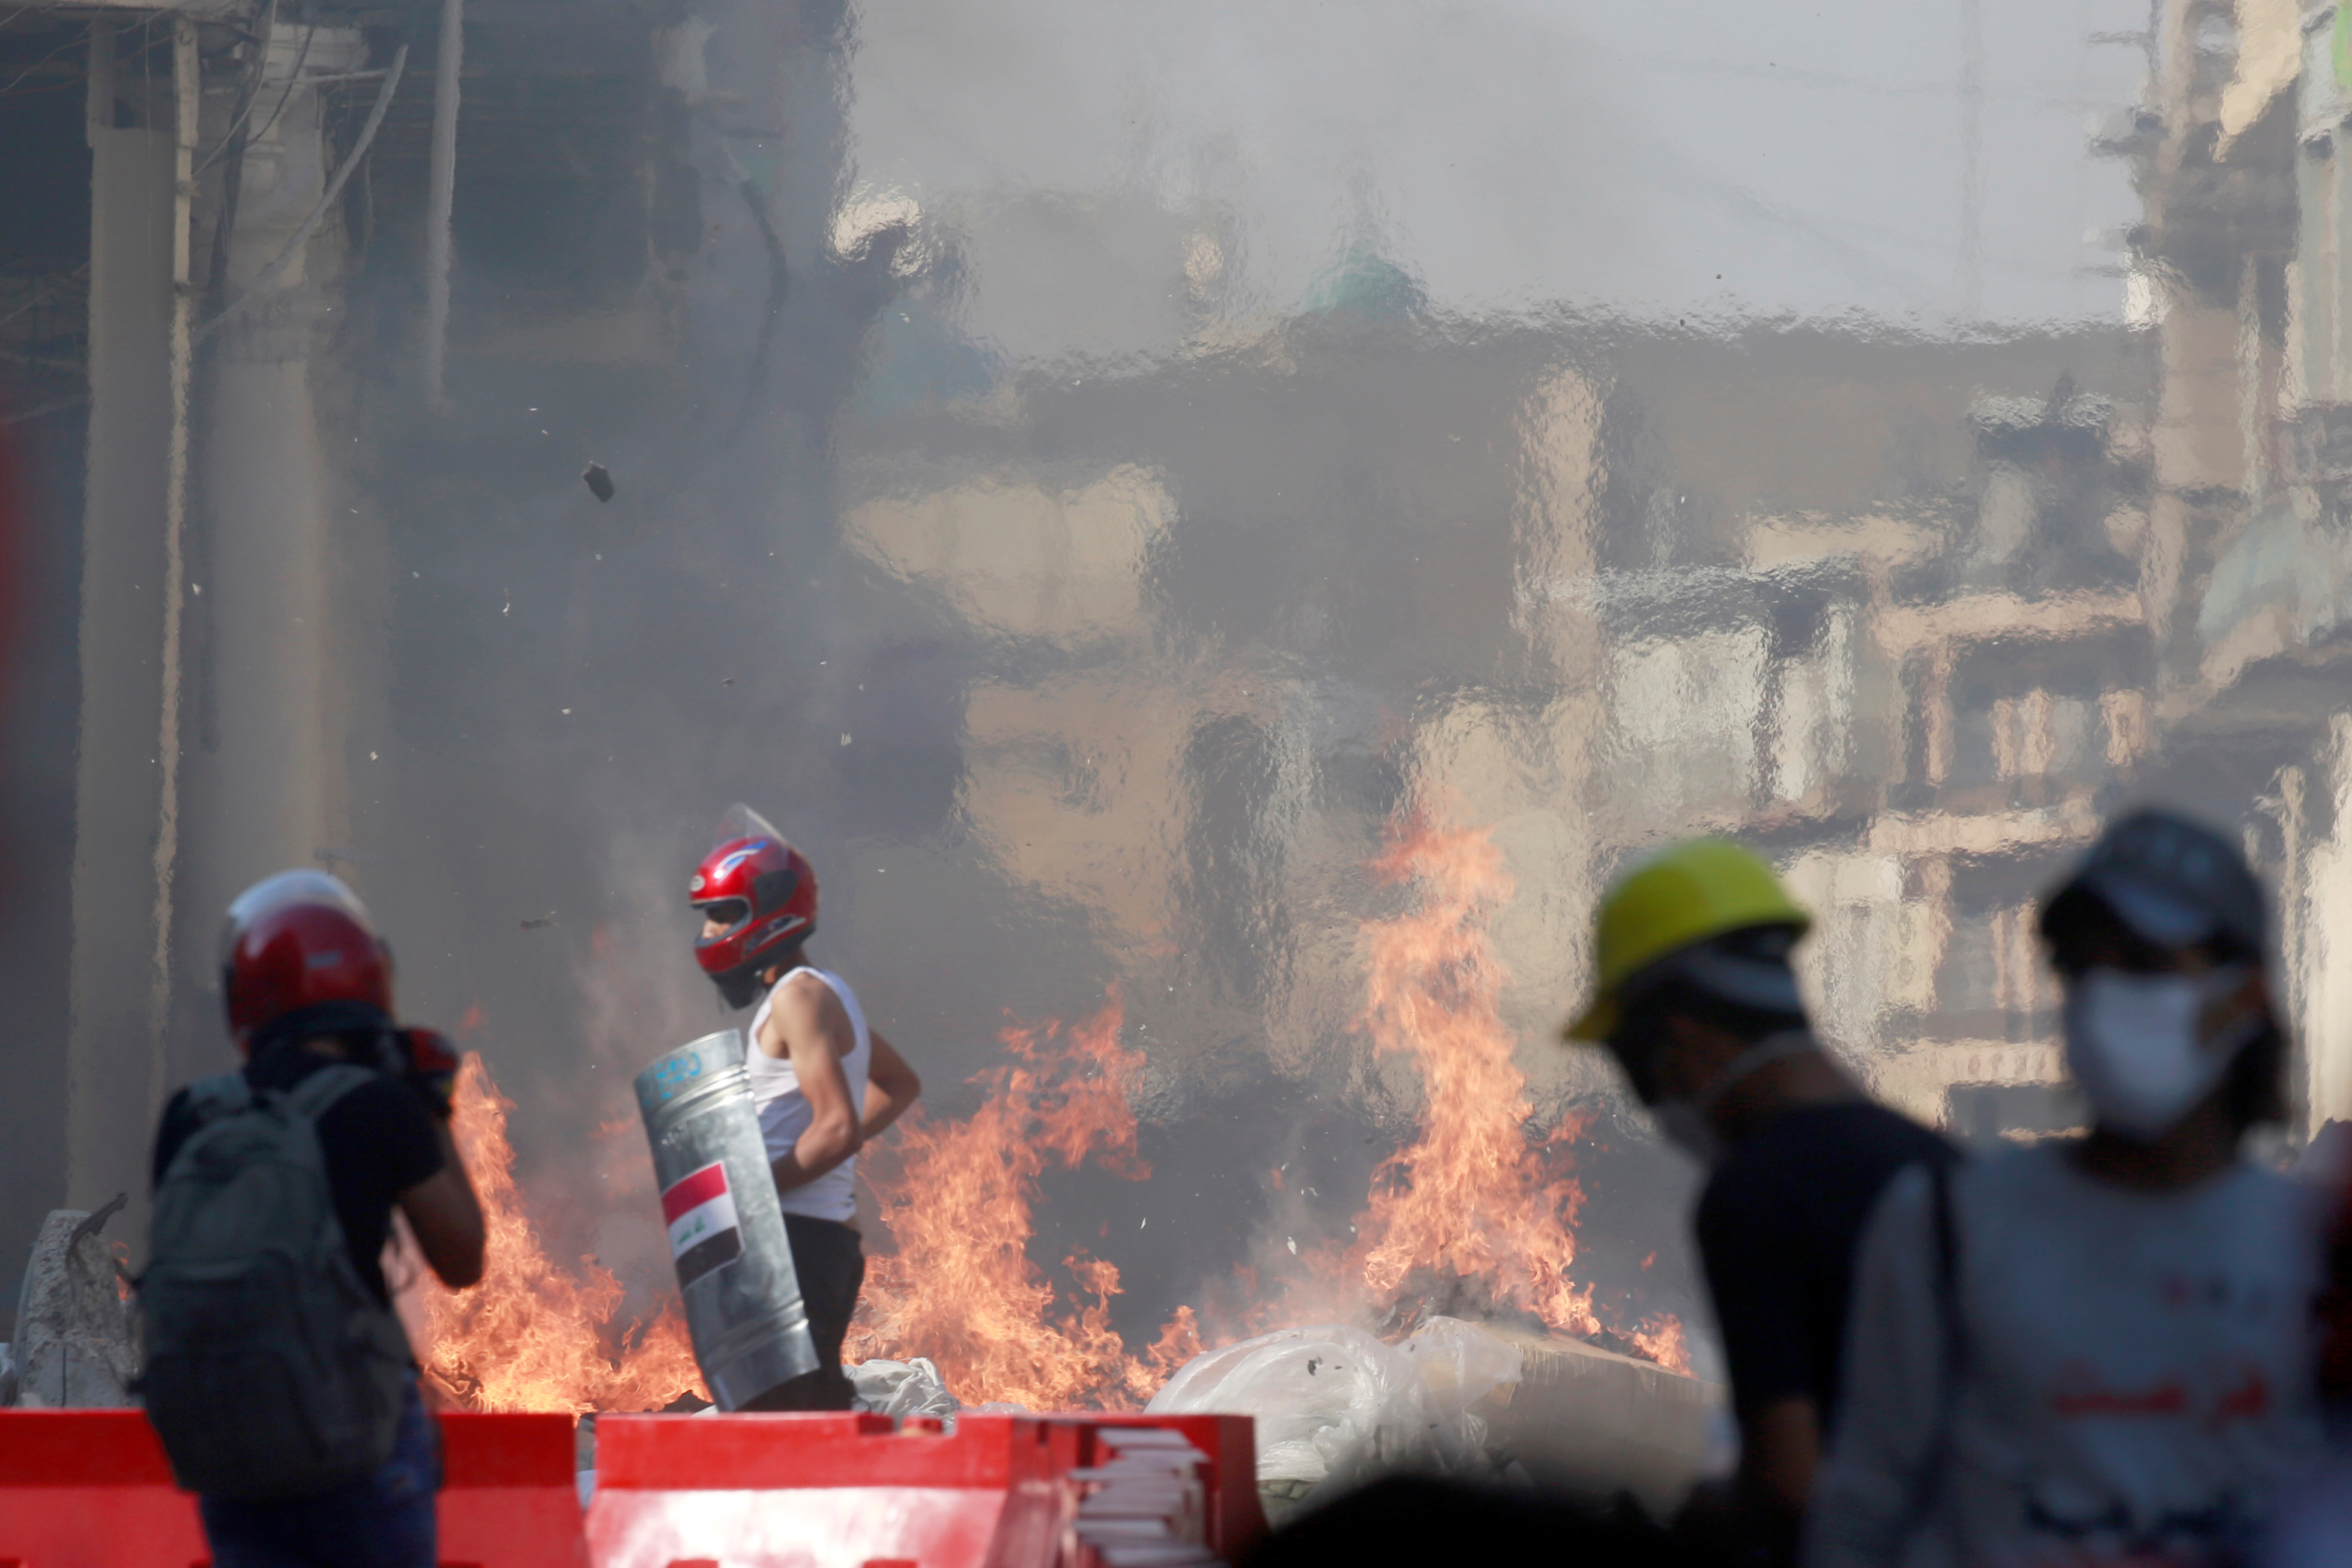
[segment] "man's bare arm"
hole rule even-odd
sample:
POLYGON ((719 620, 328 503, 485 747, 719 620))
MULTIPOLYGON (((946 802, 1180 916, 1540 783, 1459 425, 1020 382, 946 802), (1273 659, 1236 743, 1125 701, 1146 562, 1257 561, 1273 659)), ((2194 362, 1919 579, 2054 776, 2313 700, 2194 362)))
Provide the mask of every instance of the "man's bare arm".
POLYGON ((789 1152, 771 1163, 779 1193, 807 1184, 856 1152, 861 1143, 859 1121, 840 1059, 854 1044, 854 1033, 845 1011, 830 987, 813 976, 785 984, 771 1010, 757 1047, 768 1056, 790 1059, 812 1113, 811 1121, 789 1152))
POLYGON ((867 1089, 861 1127, 861 1141, 871 1141, 895 1121, 919 1096, 922 1083, 913 1068, 883 1036, 869 1029, 870 1052, 867 1089))
POLYGON ((456 1289, 478 1282, 483 1271, 486 1234, 482 1210, 446 1122, 436 1122, 444 1162, 439 1172, 399 1194, 396 1201, 428 1265, 444 1284, 456 1289))

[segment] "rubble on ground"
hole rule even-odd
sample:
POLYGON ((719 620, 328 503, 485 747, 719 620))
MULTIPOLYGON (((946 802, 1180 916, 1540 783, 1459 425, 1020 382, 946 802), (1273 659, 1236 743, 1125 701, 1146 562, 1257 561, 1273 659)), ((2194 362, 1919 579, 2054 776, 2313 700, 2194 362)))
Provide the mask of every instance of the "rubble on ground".
MULTIPOLYGON (((1654 1511, 1669 1510, 1698 1478, 1722 1467, 1710 1440, 1724 1406, 1723 1388, 1582 1341, 1434 1316, 1402 1342, 1390 1343, 1358 1327, 1331 1324, 1285 1329, 1205 1352, 1181 1367, 1145 1408, 1154 1414, 1227 1413, 1255 1417, 1258 1492, 1270 1520, 1277 1522, 1316 1497, 1395 1469, 1445 1474, 1505 1484, 1533 1484, 1602 1499, 1627 1492, 1654 1511)), ((916 1358, 850 1365, 861 1408, 897 1416, 1021 1410, 1013 1405, 961 1405, 930 1361, 916 1358)))
POLYGON ((124 1205, 121 1195, 95 1213, 64 1209, 48 1214, 35 1241, 19 1300, 12 1356, 16 1365, 15 1404, 30 1407, 124 1407, 139 1403, 131 1391, 140 1363, 134 1308, 117 1256, 100 1235, 108 1219, 124 1205))
POLYGON ((877 1359, 850 1365, 845 1369, 853 1383, 859 1409, 894 1416, 922 1415, 951 1418, 962 1409, 961 1402, 949 1391, 934 1363, 919 1356, 905 1362, 877 1359))
POLYGON ((1497 1389, 1519 1380, 1522 1349, 1454 1319, 1435 1318, 1402 1344, 1389 1344, 1359 1328, 1336 1324, 1284 1329, 1200 1355, 1181 1368, 1146 1406, 1152 1413, 1239 1413, 1255 1418, 1260 1496, 1274 1519, 1326 1485, 1346 1487, 1394 1468, 1490 1478, 1498 1467, 1488 1448, 1486 1422, 1475 1407, 1497 1389))
POLYGON ((1433 1316, 1405 1341, 1391 1345, 1356 1327, 1328 1325, 1286 1329, 1204 1353, 1181 1367, 1146 1407, 1153 1413, 1231 1412, 1255 1417, 1259 1497, 1275 1523, 1316 1497, 1389 1470, 1431 1471, 1505 1484, 1530 1484, 1601 1500, 1626 1492, 1655 1513, 1668 1511, 1696 1479, 1723 1467, 1713 1437, 1725 1405, 1724 1388, 1633 1357, 1554 1334, 1433 1316))

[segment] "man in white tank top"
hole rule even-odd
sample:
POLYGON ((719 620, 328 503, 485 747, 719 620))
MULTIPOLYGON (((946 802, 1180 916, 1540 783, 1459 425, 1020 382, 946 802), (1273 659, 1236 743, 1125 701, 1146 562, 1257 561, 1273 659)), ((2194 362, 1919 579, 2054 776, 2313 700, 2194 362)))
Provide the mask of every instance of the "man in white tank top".
POLYGON ((892 1123, 919 1094, 919 1079, 887 1040, 870 1028, 848 984, 808 963, 804 944, 815 927, 817 892, 814 874, 803 858, 748 808, 738 805, 722 821, 720 839, 690 882, 689 900, 704 917, 696 956, 730 1002, 740 1006, 760 1000, 751 1022, 747 1067, 820 1368, 745 1405, 747 1410, 847 1409, 854 1391, 840 1368, 840 1352, 863 1280, 864 1262, 856 1224, 855 1158, 859 1146, 892 1123))

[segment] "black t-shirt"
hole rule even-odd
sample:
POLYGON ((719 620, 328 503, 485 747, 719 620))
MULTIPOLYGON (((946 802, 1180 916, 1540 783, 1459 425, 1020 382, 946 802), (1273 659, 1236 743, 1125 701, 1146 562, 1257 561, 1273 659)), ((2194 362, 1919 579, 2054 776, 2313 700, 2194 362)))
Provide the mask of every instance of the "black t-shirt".
MULTIPOLYGON (((320 1117, 317 1129, 334 1205, 352 1261, 371 1291, 389 1304, 380 1262, 396 1195, 436 1174, 444 1165, 436 1127, 424 1096, 401 1079, 379 1073, 343 1094, 320 1117)), ((273 1051, 242 1069, 248 1084, 256 1089, 289 1089, 316 1070, 339 1064, 331 1058, 289 1046, 273 1051)), ((158 1184, 175 1152, 198 1125, 184 1089, 167 1105, 157 1135, 151 1179, 158 1184)))
POLYGON ((1888 1181, 1908 1164, 1957 1159, 1957 1151, 1934 1132, 1880 1105, 1859 1101, 1789 1110, 1733 1147, 1706 1183, 1696 1213, 1696 1237, 1728 1363, 1734 1405, 1742 1419, 1780 1398, 1810 1396, 1827 1433, 1836 1409, 1840 1354, 1856 1248, 1870 1211, 1888 1181))

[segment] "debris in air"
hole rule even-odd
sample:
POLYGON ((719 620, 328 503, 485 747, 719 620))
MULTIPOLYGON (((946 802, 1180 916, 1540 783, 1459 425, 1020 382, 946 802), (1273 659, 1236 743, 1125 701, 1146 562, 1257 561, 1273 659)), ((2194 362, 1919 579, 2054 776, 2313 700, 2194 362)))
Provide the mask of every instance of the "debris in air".
POLYGON ((609 471, 602 463, 591 461, 583 471, 582 478, 589 489, 600 502, 609 502, 615 493, 615 487, 609 471))
POLYGON ((553 926, 557 923, 555 915, 551 912, 544 916, 526 919, 520 921, 520 929, 527 931, 546 929, 553 926))

